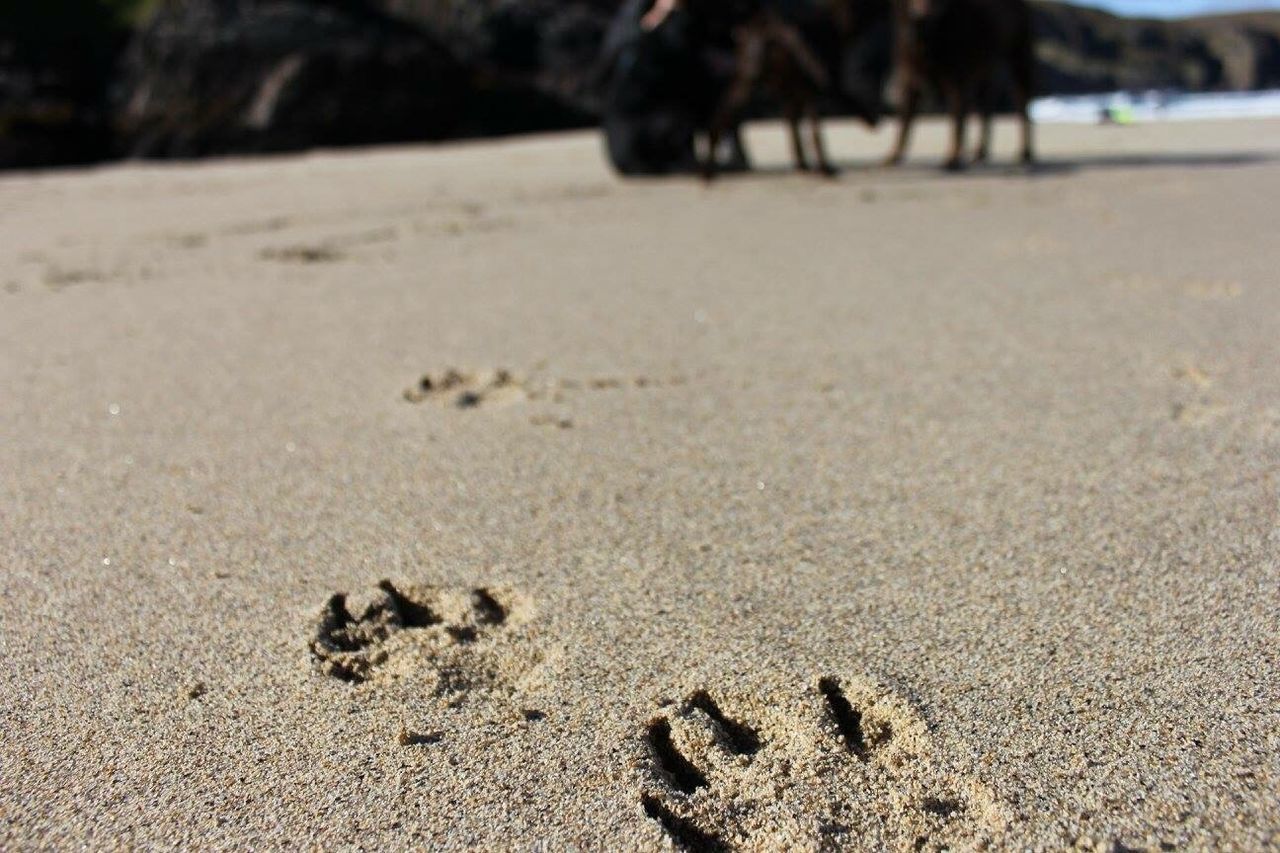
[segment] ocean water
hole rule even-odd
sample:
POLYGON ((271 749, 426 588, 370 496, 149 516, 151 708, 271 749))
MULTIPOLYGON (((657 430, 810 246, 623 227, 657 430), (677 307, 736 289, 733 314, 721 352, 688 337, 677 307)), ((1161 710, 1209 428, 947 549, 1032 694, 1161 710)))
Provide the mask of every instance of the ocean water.
POLYGON ((1046 123, 1099 123, 1106 114, 1119 123, 1267 117, 1280 116, 1280 89, 1253 92, 1187 93, 1173 91, 1119 92, 1089 95, 1043 97, 1032 102, 1031 111, 1034 121, 1046 123))

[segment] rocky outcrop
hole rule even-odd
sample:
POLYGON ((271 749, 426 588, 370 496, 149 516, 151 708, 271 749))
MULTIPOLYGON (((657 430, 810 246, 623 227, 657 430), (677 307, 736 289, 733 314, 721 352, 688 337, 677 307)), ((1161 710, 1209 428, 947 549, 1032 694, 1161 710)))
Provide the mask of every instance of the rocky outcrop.
POLYGON ((370 9, 349 4, 329 6, 290 0, 243 2, 237 0, 167 3, 134 41, 125 56, 115 103, 116 131, 122 153, 133 156, 197 156, 221 153, 291 150, 316 145, 339 145, 443 138, 458 133, 470 92, 467 71, 441 44, 421 32, 370 9))
POLYGON ((1053 3, 1035 3, 1040 92, 1048 94, 1071 94, 1120 90, 1177 89, 1190 91, 1251 90, 1280 87, 1280 14, 1218 16, 1179 21, 1164 21, 1121 18, 1096 10, 1053 3))
POLYGON ((41 167, 72 163, 88 163, 106 158, 110 154, 111 140, 107 118, 98 93, 85 93, 64 77, 36 66, 0 58, 0 167, 41 167))
POLYGON ((602 92, 597 79, 597 61, 604 38, 621 0, 373 0, 381 9, 403 20, 413 22, 446 41, 460 59, 493 78, 509 82, 522 81, 538 92, 587 117, 600 113, 602 92))
POLYGON ((0 167, 33 167, 99 160, 110 154, 109 119, 105 101, 113 61, 129 36, 127 29, 107 8, 92 0, 46 0, 40 3, 0 3, 0 167))
MULTIPOLYGON (((467 37, 433 32, 417 21, 401 19, 363 0, 176 0, 164 6, 135 39, 124 57, 113 111, 119 148, 125 156, 200 156, 208 154, 294 150, 310 147, 444 139, 586 125, 592 120, 584 107, 556 93, 541 77, 511 71, 480 60, 467 47, 467 37)), ((577 60, 588 67, 593 50, 577 60)))

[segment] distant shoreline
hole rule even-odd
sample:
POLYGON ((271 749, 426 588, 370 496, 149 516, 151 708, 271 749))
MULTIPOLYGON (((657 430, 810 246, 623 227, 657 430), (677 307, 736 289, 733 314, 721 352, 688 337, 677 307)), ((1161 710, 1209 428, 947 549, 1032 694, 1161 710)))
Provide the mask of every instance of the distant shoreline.
POLYGON ((1050 96, 1037 99, 1032 104, 1032 117, 1039 123, 1097 123, 1105 110, 1122 113, 1135 122, 1207 120, 1280 117, 1280 88, 1265 91, 1204 93, 1151 90, 1146 92, 1116 92, 1069 96, 1050 96))

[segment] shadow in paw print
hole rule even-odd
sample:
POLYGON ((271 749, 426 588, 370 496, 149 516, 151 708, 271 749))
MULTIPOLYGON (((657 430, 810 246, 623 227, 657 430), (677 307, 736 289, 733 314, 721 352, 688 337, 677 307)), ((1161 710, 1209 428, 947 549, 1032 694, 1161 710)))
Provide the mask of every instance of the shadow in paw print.
POLYGON ((827 677, 819 680, 818 687, 826 702, 829 714, 847 749, 861 760, 867 760, 874 749, 887 742, 892 736, 891 724, 886 721, 878 721, 869 733, 864 727, 862 712, 853 706, 845 695, 837 679, 827 677))
POLYGON ((719 853, 730 849, 720 838, 699 828, 695 823, 674 813, 663 804, 660 799, 650 794, 643 794, 641 798, 642 807, 649 818, 659 823, 677 848, 695 853, 719 853))
POLYGON ((675 789, 686 794, 693 794, 698 788, 707 787, 707 779, 697 768, 684 757, 672 742, 671 726, 669 721, 662 717, 649 722, 647 738, 657 763, 675 789))
POLYGON ((690 708, 702 711, 714 724, 718 729, 730 751, 740 755, 750 755, 758 751, 761 745, 759 737, 755 730, 743 723, 732 720, 723 713, 707 691, 699 690, 690 695, 686 705, 690 708))

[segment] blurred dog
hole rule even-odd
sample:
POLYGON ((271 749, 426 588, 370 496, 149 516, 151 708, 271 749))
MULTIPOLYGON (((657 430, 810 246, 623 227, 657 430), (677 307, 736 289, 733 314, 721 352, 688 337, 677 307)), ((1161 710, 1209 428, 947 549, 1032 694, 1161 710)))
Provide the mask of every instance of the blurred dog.
POLYGON ((875 125, 881 112, 881 84, 889 65, 889 0, 627 0, 616 15, 602 50, 598 73, 604 107, 603 124, 609 158, 619 172, 632 175, 698 171, 709 177, 724 169, 743 170, 750 166, 740 135, 740 122, 758 90, 766 90, 780 101, 791 126, 792 145, 799 167, 834 173, 822 143, 818 117, 820 108, 830 106, 875 125), (799 121, 810 118, 815 163, 811 166, 799 121), (697 136, 706 141, 705 146, 694 146, 697 136))
MULTIPOLYGON (((768 91, 780 104, 789 127, 793 156, 798 169, 832 176, 837 172, 827 157, 820 121, 820 105, 825 99, 874 127, 880 116, 879 91, 858 78, 851 81, 843 60, 851 45, 871 32, 877 21, 888 16, 882 0, 828 0, 818 4, 788 2, 762 3, 732 29, 736 60, 734 78, 708 126, 709 150, 714 153, 721 135, 729 128, 734 128, 757 89, 768 91), (802 121, 808 121, 811 152, 806 151, 802 121)), ((709 156, 703 160, 703 175, 709 178, 715 175, 715 158, 709 156)))
POLYGON ((736 63, 734 79, 708 125, 708 156, 704 158, 702 171, 705 178, 714 177, 716 169, 715 153, 721 137, 728 128, 735 127, 757 88, 766 88, 781 104, 788 124, 796 167, 802 171, 810 171, 815 167, 820 174, 833 175, 836 171, 827 158, 818 115, 818 97, 831 88, 831 77, 795 28, 770 9, 761 9, 734 29, 736 63), (801 118, 809 121, 814 160, 812 167, 807 155, 802 134, 801 118))
POLYGON ((906 153, 912 125, 925 85, 932 86, 944 98, 952 123, 951 144, 945 168, 955 171, 964 167, 965 124, 976 99, 982 118, 981 137, 972 159, 976 162, 986 162, 990 152, 994 86, 999 70, 1008 69, 1015 107, 1020 117, 1022 134, 1021 160, 1025 165, 1033 162, 1032 128, 1028 110, 1033 84, 1033 48, 1031 14, 1027 0, 894 0, 895 63, 900 89, 900 126, 896 143, 885 165, 898 165, 906 153))

